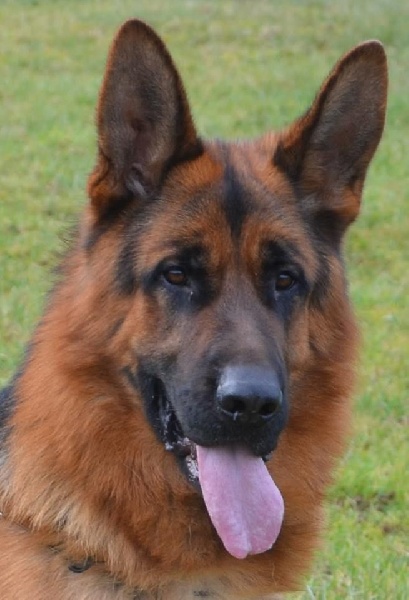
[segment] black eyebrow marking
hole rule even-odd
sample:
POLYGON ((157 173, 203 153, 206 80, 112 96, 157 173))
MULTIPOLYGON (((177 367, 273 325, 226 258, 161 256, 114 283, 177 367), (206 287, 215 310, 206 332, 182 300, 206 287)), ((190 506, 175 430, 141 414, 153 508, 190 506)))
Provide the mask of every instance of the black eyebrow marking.
POLYGON ((288 262, 300 263, 302 258, 302 254, 298 248, 294 244, 287 240, 281 239, 269 240, 262 245, 262 257, 265 263, 278 264, 288 262))

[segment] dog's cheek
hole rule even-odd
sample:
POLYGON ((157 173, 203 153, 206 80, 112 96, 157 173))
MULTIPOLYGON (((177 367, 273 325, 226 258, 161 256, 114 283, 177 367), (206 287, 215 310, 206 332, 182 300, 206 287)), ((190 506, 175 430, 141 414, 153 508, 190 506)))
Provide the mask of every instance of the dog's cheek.
POLYGON ((309 311, 307 306, 303 305, 296 310, 293 315, 287 332, 288 340, 286 345, 287 349, 287 354, 286 358, 290 377, 295 375, 303 370, 308 363, 310 356, 310 349, 309 336, 310 332, 309 315, 309 311))
POLYGON ((181 351, 184 343, 183 326, 183 321, 176 311, 171 310, 165 295, 160 293, 152 297, 142 293, 137 293, 123 328, 123 336, 127 344, 136 356, 148 355, 164 365, 170 364, 181 351))

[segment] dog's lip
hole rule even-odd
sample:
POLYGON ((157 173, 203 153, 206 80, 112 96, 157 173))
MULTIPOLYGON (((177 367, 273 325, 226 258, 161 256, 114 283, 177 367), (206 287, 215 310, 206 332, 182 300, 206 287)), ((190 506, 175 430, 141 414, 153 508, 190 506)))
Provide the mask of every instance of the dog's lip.
POLYGON ((174 408, 166 392, 165 387, 160 380, 155 380, 155 397, 158 410, 158 415, 161 426, 161 437, 166 450, 174 454, 187 480, 200 492, 200 486, 198 472, 196 444, 184 435, 183 429, 177 416, 174 408))
POLYGON ((182 458, 188 456, 192 451, 192 443, 186 436, 182 439, 178 439, 176 442, 172 443, 166 441, 165 446, 166 450, 174 452, 178 456, 182 458))

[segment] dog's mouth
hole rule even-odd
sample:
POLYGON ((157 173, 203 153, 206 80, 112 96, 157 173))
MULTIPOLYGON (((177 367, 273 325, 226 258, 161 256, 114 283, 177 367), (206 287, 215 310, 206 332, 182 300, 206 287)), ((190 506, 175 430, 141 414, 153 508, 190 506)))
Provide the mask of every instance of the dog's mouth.
POLYGON ((162 383, 159 379, 155 379, 154 384, 154 391, 155 403, 158 411, 157 420, 160 431, 160 437, 164 444, 166 450, 174 454, 184 475, 197 491, 201 491, 197 459, 197 447, 195 443, 185 436, 182 427, 174 409, 167 395, 162 383))
POLYGON ((184 433, 181 423, 161 381, 155 378, 151 398, 154 399, 155 415, 150 410, 150 418, 166 449, 174 454, 186 478, 202 495, 209 516, 226 550, 235 558, 244 558, 250 554, 257 554, 270 550, 279 535, 283 519, 284 509, 283 499, 265 464, 266 457, 257 457, 240 444, 211 447, 205 447, 190 440, 184 433))

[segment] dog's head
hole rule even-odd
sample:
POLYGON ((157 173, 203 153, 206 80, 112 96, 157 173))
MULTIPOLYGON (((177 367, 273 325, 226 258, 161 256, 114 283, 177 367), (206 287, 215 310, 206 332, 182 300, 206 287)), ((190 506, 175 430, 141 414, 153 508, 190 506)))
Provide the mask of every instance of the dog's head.
MULTIPOLYGON (((110 53, 98 111, 99 150, 97 164, 89 180, 90 204, 86 242, 91 264, 106 260, 104 270, 114 275, 116 290, 123 307, 114 333, 127 358, 119 365, 126 383, 141 401, 148 420, 162 445, 175 454, 190 482, 204 484, 205 499, 212 512, 223 493, 212 479, 224 477, 230 467, 244 479, 234 490, 252 480, 249 474, 251 460, 259 482, 264 479, 263 463, 275 449, 289 418, 302 429, 314 411, 314 385, 317 391, 323 383, 315 368, 317 360, 335 361, 345 353, 341 343, 349 328, 342 311, 347 304, 340 251, 344 231, 358 214, 365 173, 380 138, 384 121, 386 74, 384 50, 378 42, 367 42, 355 48, 336 65, 308 111, 287 130, 246 143, 203 142, 196 133, 181 80, 163 43, 149 27, 135 20, 122 26, 110 53), (111 250, 113 243, 117 244, 114 262, 111 250)), ((279 511, 283 511, 277 490, 269 490, 268 496, 279 511)), ((211 516, 222 530, 225 516, 211 516)), ((264 494, 265 486, 254 482, 255 489, 264 494)), ((226 503, 234 495, 225 492, 226 503)))

